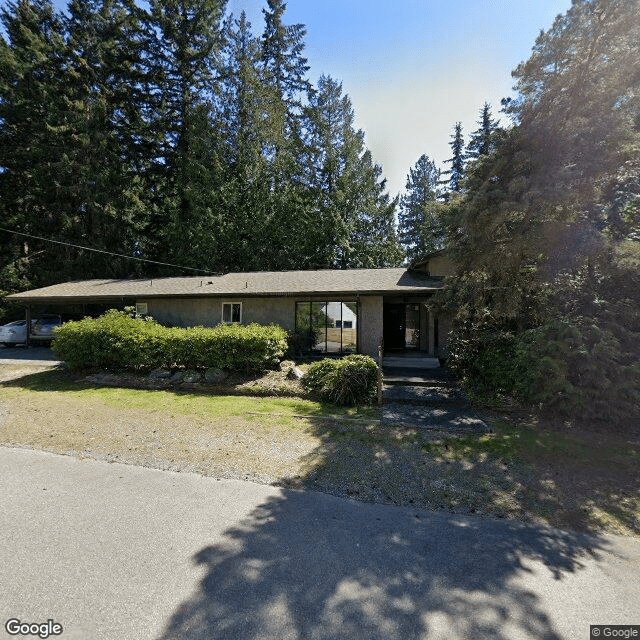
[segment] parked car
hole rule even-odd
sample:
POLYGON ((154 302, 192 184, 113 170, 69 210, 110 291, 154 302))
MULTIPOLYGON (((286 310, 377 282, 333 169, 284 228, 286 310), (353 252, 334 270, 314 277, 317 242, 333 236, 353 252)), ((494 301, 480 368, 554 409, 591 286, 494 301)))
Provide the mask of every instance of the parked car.
MULTIPOLYGON (((17 344, 22 344, 26 343, 27 332, 26 329, 26 320, 18 320, 0 327, 0 342, 6 346, 11 346, 17 344)), ((35 324, 36 320, 32 320, 31 323, 32 329, 35 324)))
POLYGON ((30 341, 49 346, 53 338, 53 329, 58 326, 62 326, 62 321, 60 315, 44 315, 39 317, 33 326, 31 332, 30 341))

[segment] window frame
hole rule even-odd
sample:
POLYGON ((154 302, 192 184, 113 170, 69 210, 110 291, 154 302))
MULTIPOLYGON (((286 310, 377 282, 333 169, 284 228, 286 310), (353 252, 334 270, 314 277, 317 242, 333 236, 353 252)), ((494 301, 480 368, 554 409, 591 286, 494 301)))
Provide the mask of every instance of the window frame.
MULTIPOLYGON (((324 350, 319 352, 322 356, 329 356, 333 355, 342 356, 355 353, 360 353, 359 348, 360 325, 359 321, 360 315, 360 300, 357 298, 341 298, 337 299, 312 300, 296 300, 294 304, 295 311, 294 316, 294 325, 296 333, 299 329, 299 309, 303 305, 308 305, 309 329, 312 326, 313 304, 316 303, 325 305, 325 319, 328 319, 328 307, 330 303, 335 302, 340 304, 340 320, 335 323, 341 325, 334 328, 340 328, 340 346, 339 351, 328 351, 327 344, 328 325, 325 321, 324 350), (356 307, 354 312, 356 320, 356 337, 355 350, 344 351, 344 329, 353 330, 353 321, 345 321, 350 323, 352 327, 344 327, 343 311, 345 303, 355 303, 356 307)), ((313 348, 311 348, 309 353, 313 353, 313 348)))
POLYGON ((242 324, 242 301, 225 301, 221 303, 221 324, 242 324), (234 322, 233 317, 233 309, 234 305, 239 305, 239 320, 234 322), (230 311, 229 315, 230 319, 229 321, 225 321, 225 315, 224 311, 225 305, 230 305, 230 311))

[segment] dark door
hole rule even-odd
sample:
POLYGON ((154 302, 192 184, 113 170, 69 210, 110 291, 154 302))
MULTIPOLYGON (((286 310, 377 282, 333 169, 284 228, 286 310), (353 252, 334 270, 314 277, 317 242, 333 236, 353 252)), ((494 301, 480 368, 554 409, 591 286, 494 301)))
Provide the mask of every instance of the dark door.
POLYGON ((405 304, 384 304, 383 311, 383 327, 384 349, 405 349, 405 304))

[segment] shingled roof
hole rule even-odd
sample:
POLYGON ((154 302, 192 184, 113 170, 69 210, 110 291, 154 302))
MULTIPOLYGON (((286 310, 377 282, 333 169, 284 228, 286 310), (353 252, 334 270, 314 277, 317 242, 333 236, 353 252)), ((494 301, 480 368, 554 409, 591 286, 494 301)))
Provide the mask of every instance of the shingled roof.
POLYGON ((424 273, 409 271, 404 268, 389 268, 385 269, 361 269, 238 273, 215 276, 134 280, 92 280, 69 282, 5 296, 7 300, 27 303, 52 302, 112 301, 125 298, 138 299, 165 297, 193 297, 310 296, 314 295, 393 294, 429 292, 442 288, 442 280, 427 277, 424 273))

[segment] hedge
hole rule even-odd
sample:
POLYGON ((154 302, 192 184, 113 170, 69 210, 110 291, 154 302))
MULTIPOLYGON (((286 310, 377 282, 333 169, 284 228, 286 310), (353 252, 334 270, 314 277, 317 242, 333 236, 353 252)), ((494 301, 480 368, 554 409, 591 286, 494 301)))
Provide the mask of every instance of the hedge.
POLYGON ((377 397, 377 365, 371 357, 363 355, 353 355, 340 359, 325 359, 311 365, 303 379, 304 386, 322 399, 339 405, 372 404, 377 397))
POLYGON ((57 357, 65 361, 71 370, 103 368, 128 371, 146 371, 158 368, 170 369, 175 368, 201 369, 216 368, 247 372, 263 371, 277 364, 283 357, 287 348, 286 333, 281 327, 252 324, 247 326, 233 325, 221 325, 211 328, 198 327, 192 328, 166 327, 149 318, 145 319, 133 318, 126 313, 111 309, 99 318, 85 318, 79 321, 66 323, 55 330, 52 348, 57 357))

